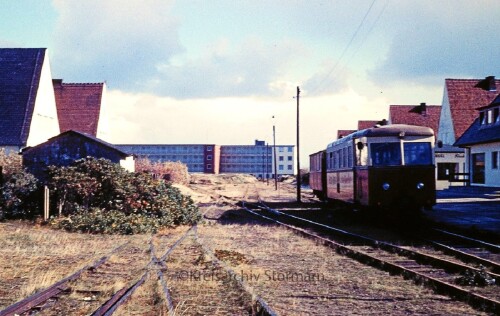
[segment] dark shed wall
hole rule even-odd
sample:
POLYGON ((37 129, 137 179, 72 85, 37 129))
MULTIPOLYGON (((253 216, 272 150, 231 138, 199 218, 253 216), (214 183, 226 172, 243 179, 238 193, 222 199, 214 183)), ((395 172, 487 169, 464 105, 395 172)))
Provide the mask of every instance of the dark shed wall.
POLYGON ((62 135, 52 139, 47 142, 30 149, 23 154, 23 165, 30 173, 34 174, 37 178, 41 179, 45 178, 46 174, 47 166, 53 165, 60 166, 69 166, 76 160, 90 156, 97 158, 103 158, 108 159, 115 163, 119 163, 123 157, 115 150, 93 140, 75 134, 71 134, 62 135))

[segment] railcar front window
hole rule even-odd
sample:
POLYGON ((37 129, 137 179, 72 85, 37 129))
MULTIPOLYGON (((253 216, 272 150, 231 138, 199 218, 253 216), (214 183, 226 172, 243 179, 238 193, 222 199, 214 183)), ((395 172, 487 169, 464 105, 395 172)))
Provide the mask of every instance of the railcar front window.
POLYGON ((428 165, 432 164, 432 155, 431 144, 428 142, 413 142, 411 143, 404 143, 404 153, 405 165, 428 165))
POLYGON ((399 143, 370 143, 370 148, 372 164, 374 166, 401 165, 402 161, 401 160, 401 152, 399 143))

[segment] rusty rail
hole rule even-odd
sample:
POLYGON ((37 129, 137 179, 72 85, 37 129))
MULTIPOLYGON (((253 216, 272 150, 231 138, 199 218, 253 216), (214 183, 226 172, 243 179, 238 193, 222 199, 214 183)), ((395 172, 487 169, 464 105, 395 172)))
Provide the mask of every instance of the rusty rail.
POLYGON ((258 295, 255 292, 242 278, 238 278, 238 275, 224 262, 218 259, 212 251, 205 245, 202 243, 203 242, 199 239, 196 228, 194 233, 196 240, 200 245, 205 253, 209 255, 213 261, 225 269, 227 273, 231 276, 231 280, 235 280, 237 283, 239 288, 246 292, 252 297, 253 309, 255 314, 258 315, 275 316, 277 315, 267 303, 258 295))
POLYGON ((82 273, 88 270, 96 269, 108 260, 111 255, 125 246, 127 244, 122 244, 116 248, 111 251, 107 256, 103 257, 91 265, 84 267, 67 277, 55 283, 44 290, 40 292, 34 294, 14 304, 9 306, 0 312, 0 316, 5 316, 18 315, 26 312, 32 309, 40 304, 45 302, 51 298, 54 297, 68 289, 67 283, 73 280, 78 278, 82 273))
MULTIPOLYGON (((320 242, 325 245, 333 249, 338 253, 347 256, 360 262, 394 274, 402 275, 406 278, 411 278, 417 283, 426 285, 432 288, 438 293, 448 295, 454 298, 465 302, 476 308, 490 312, 496 313, 500 311, 500 302, 469 291, 465 289, 418 272, 402 266, 376 257, 353 249, 347 246, 338 243, 334 241, 309 232, 304 229, 291 225, 285 223, 256 212, 250 209, 243 204, 243 209, 256 216, 275 223, 303 236, 320 242)), ((273 210, 273 213, 277 214, 282 212, 273 210)), ((324 227, 328 225, 316 223, 324 227)), ((289 214, 281 213, 285 216, 289 214)), ((349 233, 351 236, 356 234, 349 233)))

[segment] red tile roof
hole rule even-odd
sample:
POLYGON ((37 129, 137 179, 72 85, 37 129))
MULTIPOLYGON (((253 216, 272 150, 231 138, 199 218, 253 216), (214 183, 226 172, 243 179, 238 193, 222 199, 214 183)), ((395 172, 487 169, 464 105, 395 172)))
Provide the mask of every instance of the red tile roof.
POLYGON ((477 108, 484 107, 491 103, 500 92, 500 80, 494 80, 490 83, 495 83, 496 89, 492 91, 488 91, 486 83, 487 79, 445 79, 445 87, 448 98, 456 140, 471 126, 471 125, 478 116, 477 108))
POLYGON ((389 112, 389 121, 393 124, 404 124, 422 126, 432 128, 436 136, 437 135, 439 124, 440 114, 441 110, 441 106, 435 105, 425 105, 425 112, 422 111, 422 105, 390 105, 389 112))
POLYGON ((356 132, 356 130, 338 130, 337 133, 337 139, 339 139, 348 135, 352 133, 356 132))
POLYGON ((60 129, 61 133, 71 130, 78 131, 96 137, 100 114, 102 97, 104 87, 104 83, 64 83, 59 79, 55 79, 53 82, 56 102, 60 129))
POLYGON ((371 120, 359 120, 358 123, 358 130, 361 130, 374 127, 375 125, 383 123, 381 122, 383 121, 371 120))

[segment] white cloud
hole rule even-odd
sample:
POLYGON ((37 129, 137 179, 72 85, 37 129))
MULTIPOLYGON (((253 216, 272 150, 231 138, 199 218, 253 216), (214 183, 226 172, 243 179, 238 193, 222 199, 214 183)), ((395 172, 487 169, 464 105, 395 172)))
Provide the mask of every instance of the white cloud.
MULTIPOLYGON (((107 97, 110 122, 109 142, 117 144, 131 143, 200 144, 252 144, 257 139, 272 143, 272 124, 276 125, 276 140, 278 144, 292 145, 296 144, 296 100, 292 98, 276 100, 257 98, 221 98, 182 100, 145 94, 133 94, 110 89, 107 97), (276 117, 273 123, 272 116, 276 117)), ((369 100, 349 89, 341 94, 318 97, 305 97, 300 100, 301 122, 301 159, 304 166, 308 166, 308 155, 318 150, 326 148, 327 144, 336 139, 337 129, 356 129, 358 119, 386 119, 388 110, 387 100, 380 98, 369 100)))

